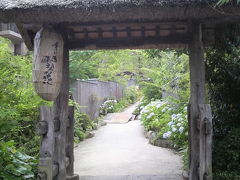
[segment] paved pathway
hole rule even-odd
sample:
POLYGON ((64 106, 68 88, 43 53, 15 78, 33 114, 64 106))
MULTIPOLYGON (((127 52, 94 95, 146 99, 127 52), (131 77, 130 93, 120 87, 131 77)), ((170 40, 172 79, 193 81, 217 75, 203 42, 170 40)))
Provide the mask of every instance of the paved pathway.
POLYGON ((129 122, 129 119, 130 121, 133 115, 132 114, 138 104, 138 102, 134 104, 125 109, 124 112, 117 113, 113 113, 107 114, 107 115, 104 120, 106 122, 109 124, 116 124, 120 123, 120 124, 129 122))
MULTIPOLYGON (((150 145, 143 134, 143 128, 139 120, 135 120, 124 124, 109 124, 101 128, 95 132, 95 136, 80 143, 78 147, 75 150, 75 172, 80 175, 80 180, 155 180, 159 179, 164 180, 181 180, 181 170, 182 164, 180 156, 168 149, 158 147, 150 145)), ((129 113, 128 109, 122 113, 129 113)), ((121 117, 128 117, 126 114, 121 117)))

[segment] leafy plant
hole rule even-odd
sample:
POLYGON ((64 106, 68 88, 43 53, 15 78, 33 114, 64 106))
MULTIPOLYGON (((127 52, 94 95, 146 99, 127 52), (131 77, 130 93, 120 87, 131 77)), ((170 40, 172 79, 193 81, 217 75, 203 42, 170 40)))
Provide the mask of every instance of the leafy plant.
POLYGON ((112 113, 116 111, 114 110, 115 108, 115 104, 117 104, 117 100, 111 99, 109 98, 108 97, 100 107, 100 114, 105 115, 108 113, 112 113))
POLYGON ((240 111, 240 101, 238 97, 240 92, 240 49, 239 51, 240 43, 240 39, 239 34, 240 30, 239 25, 227 24, 229 25, 219 25, 216 37, 216 42, 215 46, 207 50, 206 73, 206 78, 208 85, 209 98, 213 114, 213 128, 214 132, 213 143, 213 169, 214 179, 218 180, 221 179, 239 179, 240 173, 240 154, 239 156, 240 148, 239 142, 240 140, 240 125, 239 121, 240 111))
POLYGON ((14 146, 14 142, 10 141, 6 142, 0 141, 0 178, 4 179, 5 180, 15 180, 34 179, 34 171, 33 167, 37 167, 37 162, 35 158, 32 157, 22 153, 18 152, 14 146))
POLYGON ((81 111, 82 106, 81 106, 76 102, 70 99, 69 101, 69 105, 71 105, 75 107, 74 116, 75 122, 74 126, 74 130, 75 142, 77 143, 85 139, 85 135, 87 132, 92 130, 95 129, 96 125, 88 116, 88 115, 82 112, 81 111))
POLYGON ((187 125, 186 108, 182 109, 176 109, 177 106, 175 106, 165 101, 156 100, 151 102, 147 105, 144 107, 142 107, 139 118, 141 119, 146 130, 150 131, 149 130, 157 132, 158 134, 157 138, 160 139, 170 139, 175 148, 181 148, 187 145, 187 125))
POLYGON ((32 174, 36 169, 36 165, 31 162, 30 156, 38 158, 40 139, 36 133, 36 124, 39 118, 39 113, 38 106, 43 105, 50 104, 40 99, 34 92, 34 90, 31 80, 32 82, 32 59, 31 55, 23 56, 13 56, 10 50, 9 45, 10 42, 6 39, 0 37, 0 103, 1 101, 0 110, 0 128, 1 154, 1 160, 0 164, 9 169, 5 171, 0 170, 5 179, 17 179, 32 178, 32 174), (18 155, 23 155, 20 157, 30 158, 28 159, 21 159, 18 155))
POLYGON ((141 68, 147 78, 141 81, 140 82, 140 87, 143 92, 145 100, 146 98, 149 102, 153 99, 155 100, 158 99, 164 98, 167 96, 171 96, 180 101, 178 102, 187 102, 189 97, 190 91, 188 60, 188 56, 182 53, 180 54, 175 51, 156 51, 148 50, 147 55, 149 63, 145 65, 145 68, 141 68))
POLYGON ((70 80, 83 79, 96 78, 99 76, 98 73, 99 60, 97 59, 93 59, 92 57, 98 52, 96 51, 71 51, 69 57, 70 55, 70 62, 69 66, 70 70, 70 80))
POLYGON ((221 6, 227 4, 236 2, 238 5, 240 2, 240 0, 219 0, 216 5, 217 6, 221 6))
POLYGON ((131 87, 127 87, 125 91, 125 95, 124 99, 125 97, 129 103, 132 104, 136 102, 139 98, 140 97, 141 97, 140 91, 139 91, 137 86, 129 86, 131 87))

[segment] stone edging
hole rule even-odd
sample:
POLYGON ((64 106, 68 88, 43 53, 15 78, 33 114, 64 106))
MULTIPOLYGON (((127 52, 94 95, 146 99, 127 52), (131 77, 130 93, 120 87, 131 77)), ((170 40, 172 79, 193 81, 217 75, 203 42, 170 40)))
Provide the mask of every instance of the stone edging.
POLYGON ((173 149, 173 147, 170 141, 166 139, 156 139, 157 135, 157 133, 153 131, 144 131, 144 135, 148 140, 149 138, 149 143, 155 146, 166 148, 170 148, 173 149))

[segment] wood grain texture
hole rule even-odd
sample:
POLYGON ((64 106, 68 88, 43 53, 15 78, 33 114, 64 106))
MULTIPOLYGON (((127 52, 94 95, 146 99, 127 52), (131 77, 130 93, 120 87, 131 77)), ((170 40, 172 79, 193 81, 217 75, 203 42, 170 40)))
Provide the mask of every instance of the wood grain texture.
POLYGON ((204 104, 205 100, 205 76, 204 55, 202 39, 202 27, 200 23, 192 23, 191 25, 190 23, 191 34, 192 36, 189 45, 189 54, 190 76, 191 89, 190 106, 190 120, 189 118, 190 124, 190 135, 189 133, 190 141, 190 169, 189 176, 190 180, 198 180, 199 178, 198 170, 199 164, 199 150, 200 146, 199 127, 199 110, 198 105, 200 104, 204 104))
POLYGON ((39 170, 38 179, 41 180, 52 180, 53 176, 54 176, 53 167, 54 146, 55 141, 54 134, 53 114, 53 108, 45 106, 41 106, 40 109, 40 120, 39 124, 44 124, 44 132, 47 132, 43 134, 42 135, 40 150, 39 170), (47 130, 45 129, 46 127, 47 129, 47 130))
POLYGON ((64 45, 63 39, 61 35, 51 28, 42 28, 36 35, 34 39, 34 44, 33 67, 33 81, 35 89, 38 95, 45 100, 52 101, 56 99, 59 93, 61 84, 62 76, 63 49, 63 43, 64 45))
POLYGON ((213 133, 212 126, 212 119, 211 108, 209 104, 201 104, 199 105, 200 117, 200 155, 199 174, 199 180, 212 180, 212 137, 213 133))
POLYGON ((55 131, 55 153, 54 162, 58 163, 59 168, 59 172, 55 178, 54 176, 54 180, 65 180, 67 175, 66 170, 66 127, 68 116, 68 108, 69 88, 69 50, 64 45, 63 57, 62 80, 62 82, 60 92, 57 98, 54 102, 54 119, 60 121, 60 126, 59 131, 55 131))
POLYGON ((74 107, 72 106, 68 108, 68 122, 66 138, 66 156, 69 160, 69 165, 67 167, 67 174, 68 176, 72 176, 74 172, 74 168, 73 164, 74 160, 74 107))

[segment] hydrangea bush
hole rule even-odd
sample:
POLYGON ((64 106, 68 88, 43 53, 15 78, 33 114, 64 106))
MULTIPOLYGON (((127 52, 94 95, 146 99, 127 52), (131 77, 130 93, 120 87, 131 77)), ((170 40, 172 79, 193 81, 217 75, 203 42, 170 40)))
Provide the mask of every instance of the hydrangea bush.
POLYGON ((168 139, 172 140, 174 146, 177 147, 182 147, 186 145, 187 145, 188 128, 187 115, 187 108, 185 108, 178 113, 173 113, 171 116, 170 123, 169 121, 166 128, 167 132, 160 131, 158 135, 158 136, 163 138, 164 139, 168 139))
POLYGON ((170 105, 165 102, 158 100, 151 102, 145 106, 140 106, 140 110, 141 109, 139 118, 141 119, 146 130, 151 130, 157 132, 158 132, 163 128, 167 126, 168 120, 170 117, 171 116, 167 113, 165 113, 170 107, 168 106, 170 105))
POLYGON ((173 104, 168 103, 167 101, 156 100, 151 102, 145 106, 140 106, 140 113, 139 118, 143 123, 145 129, 149 131, 149 130, 157 132, 158 134, 157 138, 160 139, 169 139, 173 143, 174 147, 178 148, 183 147, 187 144, 187 125, 188 127, 187 118, 187 108, 185 107, 179 107, 173 104))
POLYGON ((115 105, 117 104, 117 100, 112 99, 108 99, 105 101, 104 102, 100 107, 100 114, 105 115, 108 113, 113 113, 114 111, 115 105))

